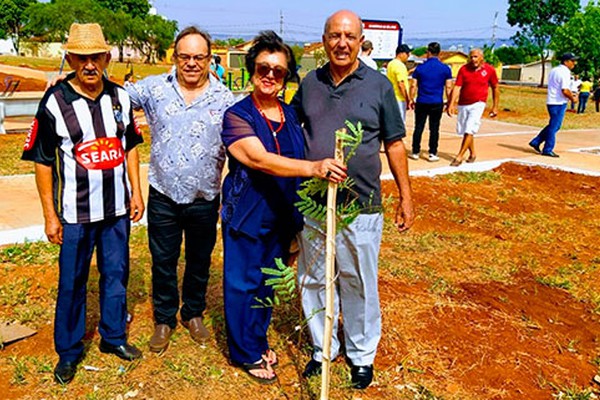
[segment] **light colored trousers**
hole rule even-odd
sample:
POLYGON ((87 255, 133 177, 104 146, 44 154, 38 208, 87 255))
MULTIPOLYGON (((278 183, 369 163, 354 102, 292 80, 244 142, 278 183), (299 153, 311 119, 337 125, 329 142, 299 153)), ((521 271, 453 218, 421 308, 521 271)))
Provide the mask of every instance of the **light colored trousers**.
POLYGON ((404 101, 397 100, 402 120, 406 126, 406 117, 407 107, 407 103, 408 102, 404 101))
MULTIPOLYGON (((337 335, 340 308, 343 315, 343 328, 347 356, 354 366, 372 365, 381 335, 381 315, 377 283, 378 261, 383 225, 383 214, 360 214, 355 221, 336 236, 336 284, 333 335, 331 353, 331 360, 339 354, 340 345, 337 335)), ((313 360, 322 361, 322 354, 325 314, 325 233, 316 221, 306 218, 304 229, 299 235, 300 253, 298 260, 298 277, 301 290, 303 308, 314 347, 313 360)))

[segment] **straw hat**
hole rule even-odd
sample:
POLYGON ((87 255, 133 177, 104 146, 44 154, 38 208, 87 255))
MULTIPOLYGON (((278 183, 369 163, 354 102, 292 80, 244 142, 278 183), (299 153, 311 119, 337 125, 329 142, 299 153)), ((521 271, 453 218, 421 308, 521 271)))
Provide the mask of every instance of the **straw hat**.
POLYGON ((62 46, 63 50, 67 51, 68 53, 85 55, 109 52, 112 47, 107 44, 104 37, 101 26, 96 23, 83 24, 73 23, 70 28, 67 43, 62 46))

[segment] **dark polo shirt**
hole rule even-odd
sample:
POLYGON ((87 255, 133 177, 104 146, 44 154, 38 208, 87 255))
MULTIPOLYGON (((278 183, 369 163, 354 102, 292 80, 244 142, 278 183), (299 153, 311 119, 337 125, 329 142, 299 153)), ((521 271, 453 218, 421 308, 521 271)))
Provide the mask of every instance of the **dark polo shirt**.
POLYGON ((360 121, 364 130, 362 143, 348 165, 348 174, 354 181, 353 191, 358 195, 359 202, 366 207, 365 212, 372 212, 380 209, 381 203, 380 176, 382 168, 379 153, 381 142, 389 143, 402 139, 406 133, 391 83, 384 75, 360 63, 359 68, 342 81, 337 87, 333 84, 329 71, 329 64, 309 73, 303 81, 292 102, 304 126, 306 141, 306 159, 317 160, 334 156, 335 140, 335 130, 345 127, 346 119, 356 125, 360 121))

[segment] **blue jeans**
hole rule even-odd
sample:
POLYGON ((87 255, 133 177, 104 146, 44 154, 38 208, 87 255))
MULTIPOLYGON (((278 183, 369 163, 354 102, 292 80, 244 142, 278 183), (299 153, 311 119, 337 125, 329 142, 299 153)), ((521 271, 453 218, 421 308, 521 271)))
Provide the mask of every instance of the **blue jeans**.
POLYGON ((585 111, 587 102, 590 96, 590 93, 588 92, 581 92, 579 95, 579 103, 577 113, 584 113, 585 111))
POLYGON ((544 154, 552 153, 555 146, 556 139, 556 135, 562 124, 565 114, 567 106, 567 103, 560 105, 547 105, 547 109, 550 117, 548 125, 542 129, 538 135, 529 143, 532 145, 539 146, 544 142, 544 146, 542 152, 544 154))
POLYGON ((179 204, 150 186, 148 205, 148 227, 149 245, 152 256, 152 294, 155 324, 165 324, 175 329, 177 323, 176 315, 179 310, 179 297, 177 269, 183 235, 185 238, 185 257, 186 263, 183 279, 181 299, 183 304, 181 310, 181 319, 185 321, 201 316, 206 307, 205 297, 209 278, 209 271, 211 256, 216 240, 216 227, 220 201, 219 196, 213 200, 196 199, 192 204, 179 204))

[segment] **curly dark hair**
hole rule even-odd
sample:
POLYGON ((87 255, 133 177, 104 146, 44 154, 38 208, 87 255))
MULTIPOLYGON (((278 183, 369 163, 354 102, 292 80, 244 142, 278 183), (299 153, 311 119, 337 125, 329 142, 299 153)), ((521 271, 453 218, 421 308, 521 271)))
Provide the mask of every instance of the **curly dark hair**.
POLYGON ((282 39, 273 30, 269 30, 265 31, 261 31, 253 40, 253 45, 248 51, 245 57, 246 67, 251 77, 255 72, 255 61, 259 54, 264 51, 271 53, 279 52, 284 53, 286 57, 288 73, 284 79, 284 84, 291 80, 297 79, 297 71, 295 58, 292 50, 290 46, 284 43, 282 39))

